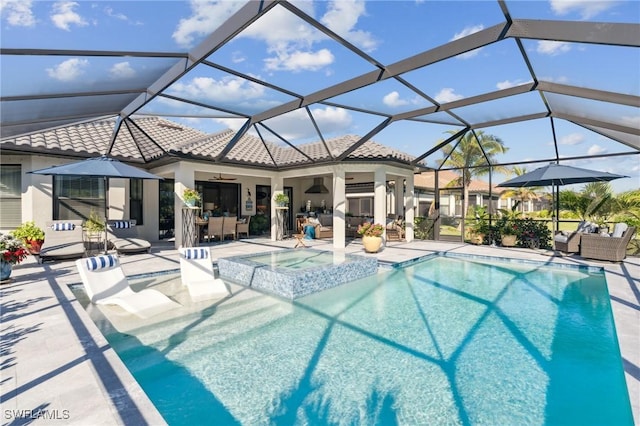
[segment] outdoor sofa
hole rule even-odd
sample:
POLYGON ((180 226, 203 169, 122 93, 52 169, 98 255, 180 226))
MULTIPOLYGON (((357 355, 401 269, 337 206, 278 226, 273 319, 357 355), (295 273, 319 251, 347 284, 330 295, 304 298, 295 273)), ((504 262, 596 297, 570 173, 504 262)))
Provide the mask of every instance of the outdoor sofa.
POLYGON ((598 234, 582 234, 580 242, 580 256, 586 258, 605 261, 618 262, 623 260, 626 256, 626 250, 629 243, 636 230, 634 226, 628 227, 621 222, 614 227, 614 231, 611 235, 605 234, 606 236, 598 234), (621 228, 625 229, 617 233, 621 228))

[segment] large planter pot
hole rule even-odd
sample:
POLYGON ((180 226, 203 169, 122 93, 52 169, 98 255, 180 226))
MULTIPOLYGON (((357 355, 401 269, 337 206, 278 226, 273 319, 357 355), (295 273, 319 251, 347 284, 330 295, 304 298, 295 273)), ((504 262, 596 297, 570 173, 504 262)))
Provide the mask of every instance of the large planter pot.
POLYGON ((11 274, 13 265, 12 264, 0 259, 0 281, 7 281, 9 278, 11 274))
POLYGON ((483 244, 484 238, 484 234, 475 234, 475 233, 470 236, 470 241, 472 244, 481 245, 483 244))
POLYGON ((197 200, 185 200, 184 203, 189 207, 195 207, 196 201, 197 200))
POLYGON ((366 252, 370 253, 374 253, 378 252, 382 244, 382 237, 373 236, 369 236, 363 235, 362 239, 363 241, 363 245, 366 252))
POLYGON ((516 244, 517 236, 515 235, 503 235, 502 238, 502 246, 509 247, 514 247, 516 244))

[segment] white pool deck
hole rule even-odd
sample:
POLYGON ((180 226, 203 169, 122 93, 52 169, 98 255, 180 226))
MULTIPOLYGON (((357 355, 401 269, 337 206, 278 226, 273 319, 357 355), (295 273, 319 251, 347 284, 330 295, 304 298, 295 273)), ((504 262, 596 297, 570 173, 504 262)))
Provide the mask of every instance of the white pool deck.
MULTIPOLYGON (((76 299, 67 285, 80 282, 73 260, 39 264, 31 257, 14 268, 10 282, 0 286, 0 396, 2 424, 151 425, 167 424, 160 415, 76 299)), ((609 289, 635 423, 640 425, 640 258, 632 257, 619 264, 589 261, 576 256, 555 256, 553 251, 493 247, 429 241, 416 241, 411 243, 392 242, 378 254, 365 254, 390 262, 403 261, 440 251, 604 267, 609 289)), ((151 253, 121 257, 123 268, 128 275, 175 269, 179 267, 178 251, 167 245, 153 246, 151 253)), ((264 239, 248 239, 211 246, 213 257, 223 257, 293 247, 296 240, 274 242, 264 239)), ((357 239, 346 247, 345 252, 364 254, 361 243, 357 239)), ((310 245, 317 248, 333 250, 330 240, 314 240, 310 245)))

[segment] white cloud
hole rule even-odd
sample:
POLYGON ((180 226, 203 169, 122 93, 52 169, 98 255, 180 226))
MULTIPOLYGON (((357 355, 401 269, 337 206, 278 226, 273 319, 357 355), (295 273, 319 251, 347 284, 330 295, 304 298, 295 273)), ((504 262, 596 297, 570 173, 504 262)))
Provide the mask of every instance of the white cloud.
POLYGON ((125 14, 121 13, 115 12, 112 7, 105 7, 104 11, 107 15, 107 16, 120 20, 124 21, 128 21, 129 20, 127 16, 125 14))
POLYGON ((560 145, 575 145, 580 144, 585 141, 584 140, 585 138, 583 134, 577 133, 572 133, 570 134, 565 136, 560 139, 559 142, 560 145))
POLYGON ((114 64, 109 71, 110 74, 113 79, 125 79, 134 77, 136 75, 136 71, 133 69, 129 63, 125 61, 126 62, 122 62, 114 64))
POLYGON ((11 26, 31 27, 35 25, 36 21, 31 9, 32 7, 32 0, 4 0, 0 2, 0 13, 4 16, 7 23, 11 26))
POLYGON ((434 98, 437 102, 441 104, 458 100, 463 98, 465 96, 454 93, 454 89, 450 88, 443 88, 436 94, 434 98))
POLYGON ((500 90, 518 86, 526 84, 531 82, 531 80, 526 81, 518 80, 512 81, 507 80, 500 82, 496 83, 496 87, 500 90))
POLYGON ((352 124, 353 119, 349 112, 343 108, 329 107, 317 108, 311 109, 312 114, 317 124, 323 131, 323 133, 329 133, 343 131, 349 128, 352 124))
POLYGON ((276 52, 277 56, 264 59, 266 70, 284 70, 296 72, 306 70, 316 71, 334 62, 334 55, 327 49, 322 49, 316 52, 295 51, 291 52, 284 51, 276 52))
POLYGON ((558 15, 565 15, 574 11, 580 14, 582 19, 589 19, 614 6, 617 2, 609 0, 550 0, 551 9, 558 15))
POLYGON ((242 52, 238 51, 234 51, 232 54, 232 62, 235 63, 240 63, 245 61, 246 59, 246 57, 242 52))
MULTIPOLYGON (((484 25, 477 25, 473 26, 464 28, 461 32, 454 34, 453 38, 450 41, 458 40, 459 39, 480 31, 484 29, 484 25)), ((467 59, 476 56, 483 48, 478 48, 462 54, 456 56, 456 58, 463 59, 467 59)))
POLYGON ((537 47, 536 51, 540 54, 553 56, 570 51, 571 47, 569 43, 545 40, 537 41, 537 47))
POLYGON ((192 12, 192 16, 180 20, 178 25, 172 36, 175 42, 182 47, 191 47, 194 42, 196 37, 204 36, 209 34, 218 27, 240 8, 245 3, 237 1, 224 1, 208 0, 204 1, 192 0, 190 3, 192 12))
POLYGON ((81 16, 73 10, 78 4, 77 2, 69 1, 56 2, 52 7, 53 12, 50 17, 55 26, 66 31, 70 31, 70 25, 84 26, 88 25, 87 21, 81 16))
POLYGON ((640 128, 640 115, 635 115, 637 116, 622 116, 621 115, 620 120, 623 125, 628 126, 634 128, 640 128))
POLYGON ((77 79, 84 74, 84 69, 89 66, 89 61, 84 59, 72 58, 59 64, 53 68, 48 68, 46 69, 48 76, 57 80, 66 82, 73 81, 77 79))
POLYGON ((359 18, 365 14, 365 2, 361 0, 350 1, 338 0, 329 1, 327 13, 320 19, 328 28, 350 41, 367 52, 373 51, 377 46, 377 42, 369 32, 354 29, 357 23, 359 18))
POLYGON ((399 94, 397 91, 393 91, 383 97, 383 103, 388 106, 393 107, 397 107, 402 106, 408 104, 408 101, 401 99, 399 94))
POLYGON ((237 77, 228 76, 219 80, 206 77, 199 77, 195 78, 188 83, 177 83, 172 86, 172 92, 179 96, 194 97, 203 97, 210 100, 217 101, 226 101, 235 99, 254 100, 262 97, 264 93, 264 87, 237 77))
POLYGON ((608 151, 604 148, 596 144, 594 144, 588 149, 587 154, 590 155, 597 155, 602 154, 607 152, 608 151))

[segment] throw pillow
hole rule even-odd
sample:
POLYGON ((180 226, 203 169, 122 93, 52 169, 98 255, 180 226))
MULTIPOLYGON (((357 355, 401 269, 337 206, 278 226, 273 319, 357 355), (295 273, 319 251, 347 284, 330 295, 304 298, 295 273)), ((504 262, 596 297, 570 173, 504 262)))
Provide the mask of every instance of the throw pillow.
POLYGON ((114 255, 105 255, 101 256, 98 256, 87 259, 86 262, 87 269, 91 271, 97 270, 108 269, 112 268, 118 265, 118 258, 114 255))
POLYGON ((620 222, 622 223, 617 223, 615 224, 613 232, 611 236, 613 237, 620 238, 628 228, 628 224, 620 222))

